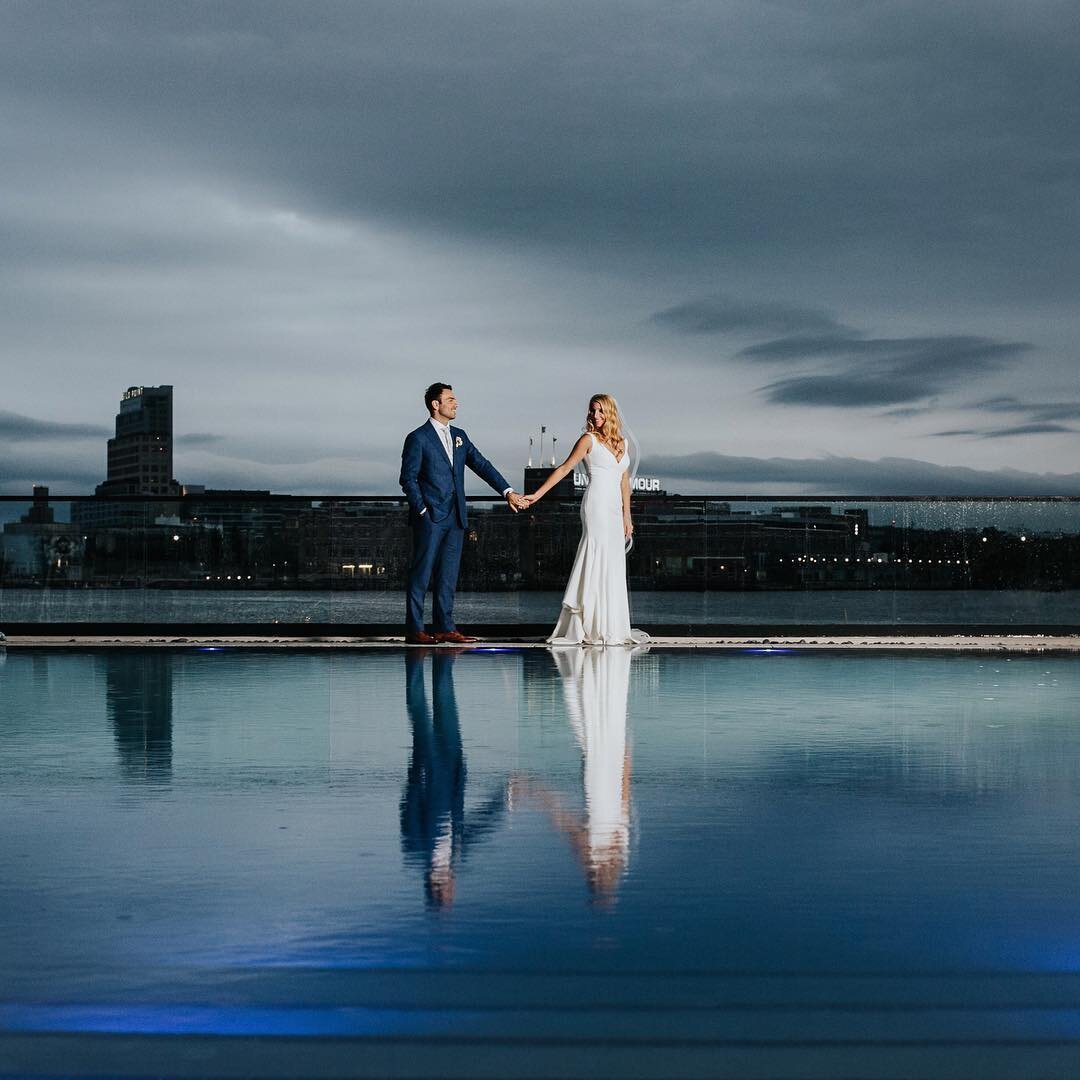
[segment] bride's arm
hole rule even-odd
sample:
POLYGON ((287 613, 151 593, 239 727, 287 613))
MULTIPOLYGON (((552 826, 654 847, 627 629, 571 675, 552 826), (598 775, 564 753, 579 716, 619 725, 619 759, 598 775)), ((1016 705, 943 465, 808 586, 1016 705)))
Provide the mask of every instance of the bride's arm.
POLYGON ((534 504, 553 487, 568 475, 590 450, 592 443, 591 437, 585 434, 578 439, 566 460, 553 471, 537 491, 525 497, 528 505, 534 504))
POLYGON ((628 472, 624 471, 621 478, 621 490, 623 513, 624 536, 628 541, 633 533, 633 525, 631 517, 630 500, 630 482, 628 472))

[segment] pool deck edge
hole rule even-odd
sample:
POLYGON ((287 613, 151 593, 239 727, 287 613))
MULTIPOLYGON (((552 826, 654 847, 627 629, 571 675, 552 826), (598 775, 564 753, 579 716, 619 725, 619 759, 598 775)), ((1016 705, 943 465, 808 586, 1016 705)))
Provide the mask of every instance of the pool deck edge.
MULTIPOLYGON (((703 648, 741 650, 748 649, 884 651, 966 651, 1004 653, 1080 653, 1080 635, 1027 635, 1023 634, 965 635, 878 635, 777 635, 762 636, 664 636, 651 638, 646 647, 669 649, 703 648)), ((334 649, 400 649, 405 647, 402 636, 358 636, 336 635, 267 637, 248 635, 78 635, 15 635, 0 642, 0 649, 43 648, 173 648, 334 649)), ((507 635, 480 640, 469 646, 433 646, 425 648, 464 650, 550 648, 542 638, 507 635)))

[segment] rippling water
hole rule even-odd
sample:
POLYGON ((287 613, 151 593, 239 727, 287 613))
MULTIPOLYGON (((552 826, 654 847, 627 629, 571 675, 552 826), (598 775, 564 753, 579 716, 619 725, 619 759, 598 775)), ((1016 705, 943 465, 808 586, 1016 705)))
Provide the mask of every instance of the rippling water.
MULTIPOLYGON (((368 1013, 301 1016, 295 1006, 416 1002, 430 991, 392 983, 396 973, 490 974, 512 999, 529 977, 552 976, 551 1000, 573 999, 570 975, 626 977, 608 993, 645 999, 666 980, 699 977, 990 975, 1075 972, 1080 938, 1080 662, 1057 657, 612 650, 294 653, 242 651, 10 652, 0 669, 0 968, 4 973, 0 1030, 235 1031, 364 1034, 368 1013), (176 1002, 205 1005, 177 1020, 176 1002)), ((439 1018, 409 1014, 430 1035, 439 1018)))

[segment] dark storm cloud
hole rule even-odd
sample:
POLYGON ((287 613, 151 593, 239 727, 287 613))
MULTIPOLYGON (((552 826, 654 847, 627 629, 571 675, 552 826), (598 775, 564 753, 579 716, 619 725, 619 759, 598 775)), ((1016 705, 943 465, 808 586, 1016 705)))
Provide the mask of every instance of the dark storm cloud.
POLYGON ((905 406, 887 410, 881 413, 882 416, 894 419, 909 419, 920 416, 926 415, 932 411, 929 406, 905 406))
POLYGON ((1044 434, 1076 433, 1076 428, 1053 422, 1034 422, 1026 424, 1016 425, 1007 427, 978 429, 974 428, 954 429, 930 433, 935 437, 975 437, 985 439, 991 439, 1044 434))
POLYGON ((931 391, 922 377, 907 378, 893 375, 865 376, 845 374, 798 377, 776 381, 762 388, 761 392, 774 404, 847 408, 863 408, 921 399, 931 391))
POLYGON ((0 439, 45 440, 69 440, 75 438, 107 437, 113 434, 108 428, 98 425, 41 420, 6 411, 0 411, 0 439))
POLYGON ((988 374, 1028 352, 1033 346, 1018 342, 1002 342, 975 336, 916 337, 895 339, 842 338, 834 335, 818 338, 785 338, 740 350, 739 357, 794 363, 809 360, 833 360, 838 369, 827 373, 801 375, 779 380, 760 388, 766 399, 775 404, 861 408, 872 406, 895 405, 924 400, 954 386, 960 380, 988 374))
POLYGON ((1054 422, 1035 422, 988 430, 982 433, 983 438, 997 438, 1027 435, 1066 433, 1073 432, 1078 429, 1054 422))
POLYGON ((989 439, 1075 433, 1079 429, 1062 421, 1080 420, 1080 402, 1071 401, 1055 402, 1038 402, 1024 401, 1014 396, 1004 395, 961 407, 982 413, 1015 415, 1023 418, 1021 422, 1005 425, 957 428, 932 432, 933 437, 945 438, 962 437, 989 439))
POLYGON ((722 296, 714 296, 684 303, 656 313, 652 317, 652 322, 681 333, 697 335, 727 333, 781 334, 785 335, 835 332, 845 330, 831 315, 822 311, 774 302, 745 302, 722 296))
POLYGON ((224 437, 218 434, 206 433, 186 433, 174 437, 174 444, 179 447, 204 447, 218 444, 222 442, 224 437))
POLYGON ((1077 278, 1076 109, 1077 32, 1071 3, 1042 0, 1021 7, 991 2, 789 5, 747 0, 672 5, 630 0, 523 4, 465 0, 455 3, 266 1, 216 4, 9 4, 0 49, 0 79, 36 130, 59 118, 76 137, 62 146, 64 160, 106 159, 127 144, 141 146, 140 161, 171 167, 178 159, 339 216, 379 215, 477 234, 577 247, 585 258, 599 244, 630 251, 787 262, 803 251, 865 250, 885 254, 892 267, 936 264, 961 256, 968 272, 954 287, 997 286, 1038 295, 1077 278))
MULTIPOLYGON (((1080 42, 1074 0, 908 0, 898 5, 849 0, 597 1, 510 4, 500 0, 193 0, 184 4, 59 0, 5 4, 0 42, 0 282, 1 362, 21 371, 50 364, 35 385, 57 383, 78 364, 85 382, 132 362, 213 385, 222 372, 253 407, 236 411, 236 435, 263 444, 251 457, 273 454, 277 410, 318 431, 344 392, 329 370, 343 355, 362 355, 388 397, 409 382, 410 353, 468 356, 473 378, 508 355, 536 356, 546 393, 562 381, 543 361, 578 362, 566 342, 598 341, 630 382, 656 370, 639 339, 668 328, 674 354, 699 354, 730 333, 744 365, 770 366, 761 398, 739 401, 761 430, 778 416, 768 405, 842 405, 852 410, 843 429, 822 409, 817 445, 864 445, 886 426, 874 415, 856 430, 854 409, 925 406, 939 394, 1021 393, 1050 402, 1070 375, 1071 354, 1054 359, 1040 336, 1041 382, 1017 363, 1039 326, 1070 350, 1080 269, 1080 115, 1074 105, 1080 42), (273 367, 303 369, 303 390, 260 380, 273 367), (992 336, 958 336, 987 326, 970 312, 994 312, 992 336), (644 328, 626 315, 667 306, 644 328)), ((1076 417, 1002 408, 997 428, 1070 422, 1076 417)), ((656 397, 655 428, 680 431, 687 419, 673 392, 656 397)), ((191 427, 227 430, 217 415, 191 407, 191 427)), ((8 407, 42 415, 27 390, 8 407)), ((381 430, 381 459, 398 452, 381 430)), ((286 482, 269 470, 259 484, 286 482)))
POLYGON ((29 495, 33 486, 44 485, 52 488, 54 493, 67 494, 87 494, 105 478, 104 453, 100 465, 88 461, 86 455, 67 451, 43 454, 36 448, 33 454, 9 450, 0 451, 0 494, 29 495))
POLYGON ((943 367, 956 374, 983 372, 991 370, 1031 349, 1030 343, 1002 342, 983 337, 964 335, 873 339, 857 337, 853 333, 849 336, 831 336, 804 338, 784 338, 744 348, 737 355, 749 359, 795 361, 831 357, 857 364, 873 363, 884 364, 899 372, 914 374, 932 373, 943 367))
POLYGON ((1080 420, 1080 402, 1071 401, 1057 402, 1026 402, 1014 397, 1004 396, 983 401, 969 407, 982 411, 1004 413, 1017 413, 1026 414, 1032 422, 1043 422, 1067 420, 1080 420))
POLYGON ((751 302, 715 297, 675 306, 651 316, 654 323, 685 334, 759 334, 779 332, 783 335, 740 348, 734 358, 757 363, 791 366, 817 365, 818 370, 781 379, 760 388, 768 401, 774 404, 861 408, 903 404, 927 399, 963 378, 984 375, 997 370, 1032 349, 1028 343, 1001 341, 977 335, 942 335, 876 338, 844 325, 822 311, 774 302, 751 302))
POLYGON ((1009 469, 987 470, 941 465, 920 460, 890 457, 874 460, 849 457, 831 457, 808 459, 743 457, 707 452, 682 456, 649 456, 643 465, 649 473, 663 477, 673 488, 682 480, 704 485, 722 493, 721 484, 745 492, 757 484, 784 484, 810 492, 850 495, 991 495, 1031 495, 1035 496, 1074 495, 1080 492, 1080 474, 1040 474, 1009 469))
POLYGON ((737 354, 739 358, 772 362, 798 362, 819 357, 842 357, 851 355, 855 345, 862 346, 861 352, 865 355, 874 354, 873 344, 864 340, 860 341, 854 332, 822 335, 797 335, 768 341, 741 349, 737 354))

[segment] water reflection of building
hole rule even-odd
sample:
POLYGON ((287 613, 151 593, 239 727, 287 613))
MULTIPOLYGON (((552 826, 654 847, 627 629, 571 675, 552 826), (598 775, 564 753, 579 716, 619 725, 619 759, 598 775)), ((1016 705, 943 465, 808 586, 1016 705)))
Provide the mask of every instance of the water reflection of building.
POLYGON ((125 780, 162 782, 171 779, 172 770, 173 656, 166 651, 119 649, 105 653, 106 711, 112 725, 119 758, 121 775, 125 780))

